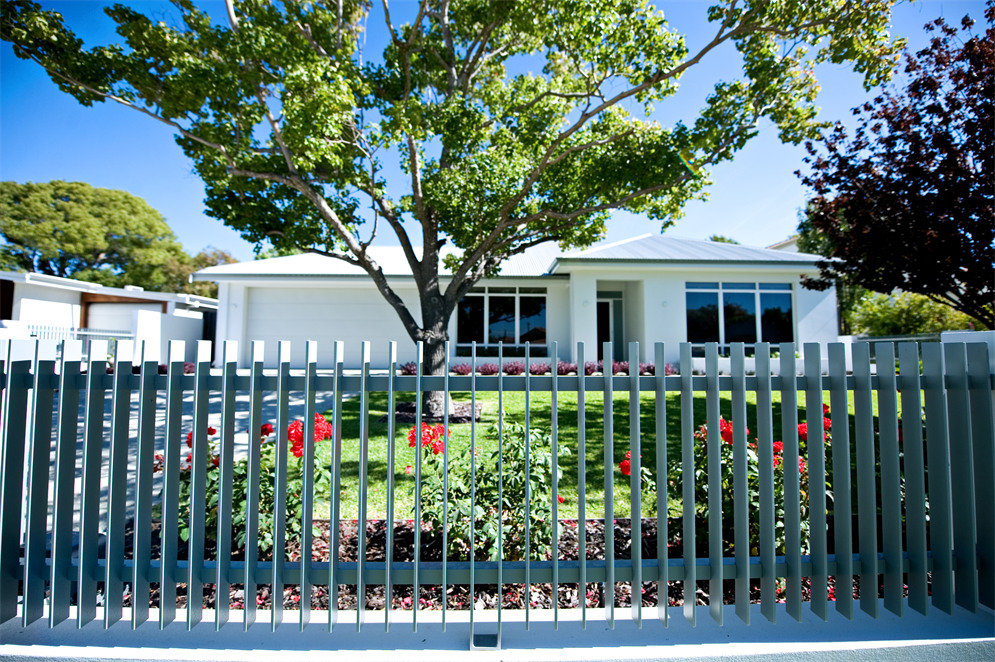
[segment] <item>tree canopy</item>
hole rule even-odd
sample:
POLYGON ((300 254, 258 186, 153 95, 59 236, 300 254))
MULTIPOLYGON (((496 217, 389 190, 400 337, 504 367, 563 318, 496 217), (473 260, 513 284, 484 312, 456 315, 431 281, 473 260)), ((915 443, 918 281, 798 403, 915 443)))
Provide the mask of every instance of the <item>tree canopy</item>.
POLYGON ((612 209, 628 209, 670 225, 688 200, 705 195, 709 167, 731 158, 756 134, 762 117, 774 122, 783 140, 797 142, 817 135, 815 64, 822 62, 847 63, 863 74, 868 89, 888 78, 901 48, 887 33, 893 0, 782 2, 766 0, 724 0, 706 8, 713 36, 695 48, 646 0, 505 0, 428 0, 400 6, 355 0, 326 3, 297 1, 229 0, 227 22, 217 22, 189 0, 176 0, 179 22, 156 21, 125 5, 106 9, 124 43, 87 49, 57 14, 27 0, 4 0, 0 31, 18 56, 43 65, 57 85, 84 104, 112 100, 169 125, 206 184, 208 210, 251 241, 305 247, 364 268, 414 339, 427 341, 429 365, 440 364, 448 319, 473 283, 498 269, 502 260, 544 241, 583 247, 602 237, 612 209), (716 50, 742 61, 741 75, 718 80, 695 121, 664 126, 648 118, 655 105, 666 101, 716 50), (419 292, 422 320, 415 320, 367 249, 387 232, 403 250, 419 292), (366 51, 364 32, 374 20, 386 40, 383 52, 366 51), (440 249, 446 241, 458 250, 443 262, 440 249), (386 177, 398 165, 405 181, 386 177))
POLYGON ((133 284, 152 290, 161 290, 167 281, 159 267, 168 261, 186 256, 163 217, 142 199, 122 191, 98 188, 79 182, 16 183, 0 181, 0 236, 4 240, 0 250, 0 262, 4 269, 33 272, 91 281, 114 286, 133 284))
POLYGON ((206 283, 189 283, 189 275, 197 270, 217 264, 231 263, 235 261, 229 253, 209 248, 192 257, 186 253, 159 212, 142 199, 123 191, 98 188, 79 182, 16 183, 7 181, 0 185, 0 269, 38 273, 99 283, 111 286, 137 285, 151 291, 185 292, 210 296, 216 295, 216 288, 206 283))
POLYGON ((840 123, 819 142, 808 143, 810 171, 802 180, 813 190, 805 221, 817 234, 822 254, 835 259, 821 263, 821 277, 810 284, 824 288, 838 278, 887 295, 896 289, 920 294, 959 310, 990 328, 995 328, 995 230, 992 183, 995 179, 995 5, 990 1, 986 7, 987 29, 974 35, 972 19, 964 17, 959 30, 938 19, 925 27, 934 34, 928 47, 904 58, 904 90, 893 86, 853 111, 858 121, 852 135, 840 123))

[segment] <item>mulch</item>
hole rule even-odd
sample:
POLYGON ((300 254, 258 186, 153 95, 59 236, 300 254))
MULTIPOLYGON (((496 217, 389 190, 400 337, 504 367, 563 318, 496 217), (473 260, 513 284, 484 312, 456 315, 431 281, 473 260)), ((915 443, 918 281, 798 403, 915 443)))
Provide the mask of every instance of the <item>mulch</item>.
MULTIPOLYGON (((552 584, 504 584, 499 594, 496 585, 476 585, 472 596, 468 585, 432 586, 420 585, 417 596, 420 609, 441 609, 444 599, 448 609, 463 610, 475 608, 496 609, 500 598, 502 608, 523 609, 527 605, 538 609, 551 608, 555 598, 560 608, 578 608, 583 600, 591 608, 605 606, 604 584, 593 582, 582 587, 577 584, 560 584, 554 598, 552 584)), ((391 609, 411 609, 416 596, 411 585, 395 585, 389 598, 383 585, 368 585, 363 608, 370 610, 383 610, 389 601, 391 609)), ((370 520, 366 522, 367 561, 384 561, 386 557, 387 523, 383 520, 370 520)), ((394 521, 394 561, 414 561, 414 524, 409 521, 394 521)), ((259 609, 271 609, 275 598, 270 585, 259 585, 254 596, 246 596, 241 584, 230 586, 228 601, 231 608, 242 609, 247 599, 254 599, 259 609)), ((357 560, 359 523, 355 520, 342 520, 340 524, 339 559, 346 562, 357 560)), ((577 520, 561 520, 558 556, 561 560, 577 560, 579 529, 577 520)), ((604 559, 605 545, 603 520, 586 520, 586 557, 590 560, 604 559)), ((615 558, 620 560, 631 559, 630 520, 621 518, 613 521, 615 558)), ((443 560, 441 538, 423 524, 421 559, 428 562, 443 560)), ((641 528, 642 556, 646 559, 656 558, 657 528, 656 519, 643 519, 641 528)), ((321 534, 315 536, 312 557, 316 561, 329 561, 330 527, 328 520, 314 522, 321 534)), ((656 606, 660 600, 658 582, 642 582, 638 592, 643 606, 656 606)), ((353 610, 358 607, 355 586, 338 585, 338 609, 353 610)), ((634 590, 630 582, 616 582, 614 594, 615 607, 626 607, 632 604, 634 590)), ((280 596, 284 609, 299 609, 301 597, 299 585, 287 585, 280 596)), ((668 583, 666 599, 669 606, 683 605, 685 598, 684 582, 675 581, 668 583)), ((319 610, 328 610, 329 596, 327 587, 319 586, 312 589, 311 608, 319 610)), ((708 581, 699 581, 694 588, 694 602, 698 605, 709 605, 708 581)), ((214 609, 218 601, 214 584, 204 586, 203 608, 214 609)), ((186 584, 178 584, 176 604, 179 609, 185 607, 189 599, 186 584)), ((734 580, 725 580, 723 588, 723 603, 734 602, 734 580)), ((160 599, 158 584, 152 584, 149 596, 149 607, 159 607, 160 599)), ((158 558, 160 542, 157 523, 153 533, 152 558, 158 558)), ((678 540, 670 545, 668 553, 671 558, 681 558, 683 550, 678 540)), ((760 602, 759 580, 751 581, 751 602, 760 602)), ((288 545, 288 560, 300 560, 300 548, 288 545)), ((177 555, 181 560, 187 558, 186 543, 181 541, 177 555)), ((204 558, 212 559, 216 551, 209 541, 204 558)), ((802 594, 805 601, 809 596, 808 582, 802 579, 802 594)), ((233 560, 244 559, 243 550, 234 550, 233 560)), ((126 586, 125 605, 129 607, 133 598, 126 586)), ((859 596, 859 582, 854 577, 854 597, 859 596)), ((671 530, 680 530, 679 524, 671 520, 671 530)), ((830 577, 830 588, 835 591, 835 579, 830 577)), ((707 556, 700 549, 697 556, 707 556)), ((260 560, 267 560, 268 555, 261 555, 260 560)))

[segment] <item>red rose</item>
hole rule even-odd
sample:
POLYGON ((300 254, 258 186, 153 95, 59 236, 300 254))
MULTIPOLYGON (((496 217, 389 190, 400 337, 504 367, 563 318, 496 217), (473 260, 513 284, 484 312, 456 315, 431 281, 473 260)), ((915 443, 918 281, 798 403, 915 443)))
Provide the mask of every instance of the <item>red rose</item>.
POLYGON ((219 466, 219 462, 220 460, 219 456, 213 456, 212 458, 212 462, 215 467, 219 466))
POLYGON ((807 441, 808 428, 807 423, 803 423, 798 425, 798 433, 799 439, 803 441, 807 441))
POLYGON ((565 500, 563 496, 562 495, 558 495, 557 498, 559 503, 561 504, 565 502, 565 500))
POLYGON ((186 442, 188 446, 188 447, 192 448, 192 440, 193 438, 192 431, 189 431, 187 437, 186 442))
POLYGON ((274 426, 270 423, 266 423, 261 426, 260 433, 261 436, 268 436, 274 432, 274 426))
POLYGON ((217 434, 217 430, 213 427, 208 427, 207 430, 208 435, 213 435, 217 434))
POLYGON ((622 474, 627 476, 631 475, 631 459, 626 459, 619 462, 619 467, 622 474))
POLYGON ((288 426, 288 440, 295 444, 303 442, 303 422, 297 419, 288 426))

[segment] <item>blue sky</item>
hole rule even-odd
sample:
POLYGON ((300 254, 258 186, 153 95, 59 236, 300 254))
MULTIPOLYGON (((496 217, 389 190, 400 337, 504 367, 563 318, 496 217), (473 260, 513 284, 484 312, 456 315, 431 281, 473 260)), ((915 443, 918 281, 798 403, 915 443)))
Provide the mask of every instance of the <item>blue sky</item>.
MULTIPOLYGON (((204 215, 202 183, 175 142, 169 127, 113 103, 102 103, 87 109, 57 89, 37 65, 15 58, 8 43, 0 44, 0 179, 20 182, 57 180, 82 181, 98 187, 124 190, 143 198, 161 212, 188 252, 195 253, 208 245, 227 250, 240 259, 252 259, 252 246, 220 221, 204 215)), ((804 147, 781 144, 770 124, 732 161, 713 168, 709 200, 689 203, 684 216, 667 234, 701 240, 714 233, 729 236, 745 244, 764 246, 791 236, 807 194, 794 172, 803 166, 804 147)), ((892 33, 907 38, 912 49, 922 47, 927 41, 921 25, 941 15, 955 26, 966 13, 983 23, 984 0, 926 0, 896 8, 892 33)), ((738 71, 719 51, 683 79, 680 93, 657 105, 660 120, 693 119, 713 82, 738 76, 738 71)), ((841 66, 824 66, 816 71, 823 89, 819 99, 822 120, 849 120, 849 109, 873 95, 862 89, 859 77, 841 66)), ((109 43, 116 37, 111 22, 100 9, 107 3, 78 0, 74 2, 40 2, 63 13, 67 24, 88 44, 109 43)), ((658 2, 673 26, 686 34, 691 48, 712 36, 704 18, 705 0, 658 2)), ((619 211, 608 225, 610 241, 659 230, 658 222, 619 211)), ((130 2, 153 16, 165 16, 170 7, 161 2, 130 2)), ((368 48, 385 36, 377 21, 371 20, 368 48)), ((201 2, 218 19, 224 16, 223 2, 201 2)), ((394 2, 402 11, 414 3, 394 2)))

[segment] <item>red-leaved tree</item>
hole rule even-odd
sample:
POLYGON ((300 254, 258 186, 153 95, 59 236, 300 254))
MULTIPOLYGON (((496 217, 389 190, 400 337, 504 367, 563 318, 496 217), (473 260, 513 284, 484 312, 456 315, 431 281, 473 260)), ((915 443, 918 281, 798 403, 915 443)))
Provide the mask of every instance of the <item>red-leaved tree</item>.
POLYGON ((958 31, 939 18, 925 27, 934 34, 928 47, 904 58, 905 89, 892 85, 873 100, 853 110, 858 119, 852 136, 839 122, 820 142, 808 143, 810 172, 801 179, 816 194, 807 207, 808 221, 824 238, 828 260, 820 263, 821 274, 808 285, 824 289, 840 276, 874 291, 889 292, 895 289, 922 294, 962 312, 995 329, 993 309, 995 274, 995 221, 992 216, 995 149, 995 28, 995 3, 989 0, 986 10, 987 28, 982 34, 973 33, 974 21, 965 16, 958 31))

